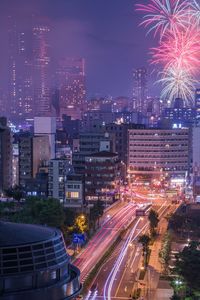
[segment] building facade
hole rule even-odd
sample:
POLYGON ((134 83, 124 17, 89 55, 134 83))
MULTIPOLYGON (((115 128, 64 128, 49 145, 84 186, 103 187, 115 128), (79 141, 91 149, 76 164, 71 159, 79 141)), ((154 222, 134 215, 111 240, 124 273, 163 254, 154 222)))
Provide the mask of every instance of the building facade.
POLYGON ((1 193, 12 186, 12 159, 13 155, 12 150, 12 137, 10 128, 7 126, 7 122, 6 118, 2 117, 1 119, 0 117, 0 191, 1 193))
POLYGON ((84 203, 84 181, 83 176, 75 174, 69 174, 71 175, 67 175, 67 179, 65 185, 65 201, 64 205, 67 207, 76 208, 82 208, 84 203))
POLYGON ((63 159, 53 159, 49 161, 48 184, 48 196, 51 197, 58 199, 62 202, 64 201, 65 197, 65 184, 67 175, 72 172, 72 165, 69 165, 68 161, 63 159))
POLYGON ((47 136, 49 140, 50 156, 51 160, 55 158, 56 146, 55 137, 56 139, 56 118, 54 117, 35 117, 34 120, 34 132, 35 136, 47 136))
POLYGON ((104 201, 105 204, 110 204, 119 198, 119 194, 120 182, 122 178, 122 167, 117 154, 112 152, 104 151, 96 153, 86 156, 85 161, 85 198, 87 202, 93 202, 99 200, 97 199, 104 201))
POLYGON ((171 176, 181 176, 185 177, 187 172, 189 171, 189 129, 158 130, 160 129, 148 129, 142 130, 129 130, 128 162, 128 169, 130 175, 159 175, 163 174, 171 176))
POLYGON ((79 151, 73 153, 73 163, 74 169, 77 174, 84 174, 85 168, 85 157, 90 154, 99 152, 101 150, 101 146, 103 146, 105 142, 107 146, 107 151, 114 151, 114 144, 112 138, 108 133, 100 132, 96 132, 92 131, 94 132, 84 132, 80 133, 79 138, 79 151))
POLYGON ((58 89, 60 90, 59 101, 60 116, 62 117, 63 114, 67 114, 67 115, 72 117, 72 119, 81 119, 81 111, 85 108, 86 93, 85 70, 85 60, 82 58, 78 59, 72 58, 66 58, 62 60, 61 59, 57 73, 58 89))
POLYGON ((147 108, 147 102, 146 104, 147 96, 147 70, 148 69, 144 68, 133 69, 133 94, 134 108, 139 112, 145 113, 147 108))
POLYGON ((51 112, 51 107, 50 84, 50 61, 51 63, 50 54, 50 44, 49 40, 50 34, 50 27, 45 24, 37 22, 38 25, 33 26, 33 64, 34 84, 34 88, 35 110, 35 116, 49 116, 51 112))

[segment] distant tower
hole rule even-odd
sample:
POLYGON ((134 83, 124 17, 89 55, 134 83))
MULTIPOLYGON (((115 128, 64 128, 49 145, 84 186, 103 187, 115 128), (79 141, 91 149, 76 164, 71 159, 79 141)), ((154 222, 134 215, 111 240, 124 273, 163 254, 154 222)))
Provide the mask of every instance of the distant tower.
POLYGON ((146 112, 147 104, 147 69, 145 68, 138 68, 133 70, 133 99, 135 102, 134 108, 138 111, 141 112, 145 113, 146 112))
POLYGON ((29 48, 30 44, 30 34, 29 30, 22 30, 18 28, 13 18, 9 16, 9 27, 8 31, 9 43, 9 62, 8 66, 9 76, 9 84, 8 86, 9 94, 8 98, 9 102, 9 114, 12 120, 17 121, 23 120, 27 118, 33 117, 34 113, 33 85, 32 71, 31 52, 29 48))
POLYGON ((75 118, 77 111, 81 112, 85 106, 86 95, 85 72, 85 60, 82 58, 78 59, 72 58, 66 58, 61 60, 57 71, 57 81, 58 87, 60 91, 60 98, 59 102, 60 110, 60 115, 65 114, 70 115, 75 118))
POLYGON ((34 87, 35 109, 35 116, 49 116, 51 111, 51 107, 50 84, 50 53, 49 38, 50 30, 49 26, 43 25, 34 25, 33 28, 33 57, 34 79, 34 87))

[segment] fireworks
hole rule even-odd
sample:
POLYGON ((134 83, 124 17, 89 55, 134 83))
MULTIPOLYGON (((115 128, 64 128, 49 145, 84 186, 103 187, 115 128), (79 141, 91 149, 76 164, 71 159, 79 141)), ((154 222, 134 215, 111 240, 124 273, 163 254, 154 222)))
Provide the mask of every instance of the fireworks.
POLYGON ((191 6, 190 15, 192 16, 192 20, 193 18, 195 22, 196 20, 197 25, 200 25, 200 3, 196 0, 191 0, 192 4, 191 2, 191 6))
POLYGON ((170 35, 167 36, 161 41, 159 46, 151 49, 152 58, 151 62, 154 64, 162 64, 165 70, 171 67, 175 66, 180 69, 186 70, 194 75, 199 71, 200 61, 200 32, 194 27, 189 27, 188 29, 182 32, 178 32, 176 36, 170 35))
POLYGON ((141 24, 146 28, 148 27, 148 33, 154 31, 154 35, 160 35, 159 45, 151 49, 151 54, 152 56, 151 63, 155 65, 160 65, 163 70, 159 75, 161 75, 161 79, 157 81, 163 85, 162 97, 172 102, 176 97, 180 97, 184 100, 186 105, 190 105, 193 98, 196 81, 195 77, 197 76, 200 70, 200 18, 200 3, 196 0, 149 0, 149 4, 140 4, 136 5, 136 10, 145 13, 144 19, 141 24))
POLYGON ((163 89, 161 95, 162 98, 167 99, 171 102, 174 100, 174 95, 176 95, 176 97, 184 99, 186 106, 191 106, 192 104, 193 92, 195 88, 196 79, 195 81, 188 72, 183 69, 175 67, 171 67, 161 73, 161 77, 163 77, 157 82, 159 82, 163 85, 163 89))
POLYGON ((145 13, 144 20, 140 24, 150 28, 148 32, 154 31, 155 35, 159 34, 161 38, 167 33, 172 32, 175 34, 181 29, 186 28, 188 23, 188 15, 187 11, 188 7, 188 2, 183 0, 150 0, 150 3, 146 5, 140 4, 136 5, 136 10, 145 13))

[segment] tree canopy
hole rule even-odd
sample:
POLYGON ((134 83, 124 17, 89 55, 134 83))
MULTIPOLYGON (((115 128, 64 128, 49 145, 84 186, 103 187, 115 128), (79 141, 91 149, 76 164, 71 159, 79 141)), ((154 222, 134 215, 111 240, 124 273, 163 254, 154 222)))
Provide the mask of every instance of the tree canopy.
POLYGON ((159 221, 158 214, 155 210, 151 209, 149 213, 148 220, 149 218, 150 225, 150 229, 151 235, 155 235, 157 226, 158 226, 159 221))
POLYGON ((182 252, 180 252, 177 256, 176 267, 176 271, 179 276, 182 277, 189 289, 196 293, 196 292, 200 292, 200 256, 199 243, 197 242, 191 242, 188 246, 184 248, 182 252))
POLYGON ((37 197, 31 197, 27 198, 23 206, 16 212, 11 216, 11 221, 17 222, 28 223, 40 224, 55 227, 60 227, 63 225, 64 221, 64 213, 63 208, 59 200, 52 198, 45 199, 41 199, 37 197))

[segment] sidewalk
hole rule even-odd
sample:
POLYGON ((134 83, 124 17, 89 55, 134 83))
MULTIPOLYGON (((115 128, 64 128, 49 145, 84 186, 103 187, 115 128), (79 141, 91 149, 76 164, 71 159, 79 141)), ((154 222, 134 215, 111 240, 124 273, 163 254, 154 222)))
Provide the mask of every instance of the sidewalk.
POLYGON ((160 224, 158 228, 158 235, 152 246, 150 247, 151 253, 149 262, 149 266, 153 268, 159 273, 163 272, 162 271, 162 266, 160 262, 159 255, 159 253, 161 249, 162 245, 162 241, 165 234, 166 233, 168 224, 166 220, 164 218, 160 223, 160 224))

